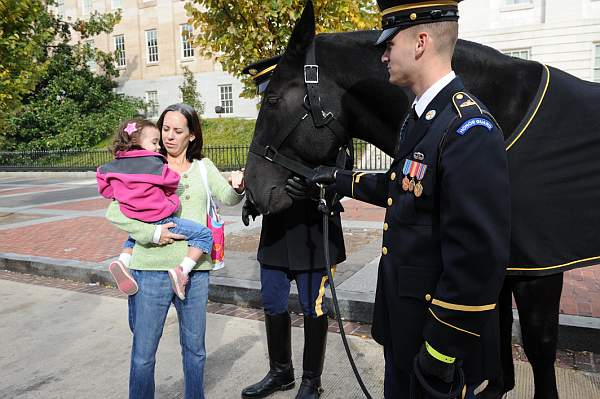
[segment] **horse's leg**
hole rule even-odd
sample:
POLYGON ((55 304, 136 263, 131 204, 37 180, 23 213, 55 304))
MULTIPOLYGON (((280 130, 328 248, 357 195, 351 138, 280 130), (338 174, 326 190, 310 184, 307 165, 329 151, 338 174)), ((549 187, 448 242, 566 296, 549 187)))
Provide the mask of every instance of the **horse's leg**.
POLYGON ((513 389, 515 384, 513 359, 512 358, 512 326, 513 322, 512 303, 512 282, 514 281, 511 277, 507 277, 504 282, 498 301, 498 306, 500 330, 499 336, 501 368, 502 373, 498 375, 490 376, 487 387, 477 397, 483 399, 499 399, 503 397, 504 393, 513 389))
POLYGON ((513 290, 519 314, 524 351, 533 369, 535 389, 534 399, 551 399, 558 398, 554 365, 556 357, 558 334, 558 323, 559 307, 563 281, 563 272, 554 275, 539 277, 521 277, 515 278, 513 290))

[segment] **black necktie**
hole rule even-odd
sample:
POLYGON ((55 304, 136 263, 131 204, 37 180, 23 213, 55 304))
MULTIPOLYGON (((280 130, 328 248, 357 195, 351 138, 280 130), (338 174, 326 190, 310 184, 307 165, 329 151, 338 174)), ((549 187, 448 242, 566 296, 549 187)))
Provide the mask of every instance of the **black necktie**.
POLYGON ((408 112, 406 117, 400 129, 400 130, 396 147, 395 152, 396 158, 399 154, 399 149, 402 142, 405 141, 407 135, 415 125, 416 122, 419 118, 414 106, 413 106, 409 112, 408 112))

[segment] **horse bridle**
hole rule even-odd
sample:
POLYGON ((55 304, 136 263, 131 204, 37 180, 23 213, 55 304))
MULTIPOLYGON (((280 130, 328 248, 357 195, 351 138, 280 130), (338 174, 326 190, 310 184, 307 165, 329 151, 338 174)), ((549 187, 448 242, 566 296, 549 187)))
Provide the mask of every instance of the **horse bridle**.
POLYGON ((283 167, 298 175, 307 179, 313 176, 314 172, 312 168, 279 152, 280 147, 284 142, 295 130, 300 123, 310 114, 312 118, 314 127, 318 129, 326 128, 333 133, 340 143, 338 154, 336 158, 336 166, 343 169, 346 165, 347 158, 353 156, 353 149, 351 143, 351 137, 336 118, 332 112, 326 112, 323 108, 318 90, 319 80, 319 66, 316 60, 316 37, 309 46, 304 64, 304 81, 306 92, 303 106, 307 109, 307 113, 302 117, 285 132, 272 138, 272 142, 267 145, 258 144, 254 139, 248 151, 270 162, 283 167))

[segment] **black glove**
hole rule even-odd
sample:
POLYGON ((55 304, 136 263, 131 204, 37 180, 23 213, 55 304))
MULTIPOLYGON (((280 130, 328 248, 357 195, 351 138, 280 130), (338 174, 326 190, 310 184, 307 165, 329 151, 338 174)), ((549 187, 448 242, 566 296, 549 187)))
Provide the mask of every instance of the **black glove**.
POLYGON ((415 358, 414 363, 414 370, 416 378, 418 381, 421 389, 431 396, 441 398, 455 398, 460 397, 464 383, 464 375, 460 367, 461 363, 457 360, 453 363, 447 363, 434 358, 427 350, 424 344, 415 358))
POLYGON ((325 166, 321 165, 314 169, 314 174, 308 180, 308 184, 316 184, 318 183, 327 185, 335 183, 335 175, 339 168, 335 167, 325 166))
POLYGON ((455 372, 455 363, 448 363, 440 361, 429 354, 424 344, 417 355, 417 360, 419 368, 425 376, 433 376, 448 384, 452 383, 455 372))
POLYGON ((301 200, 318 197, 318 187, 315 185, 310 185, 303 179, 299 177, 295 176, 287 180, 285 188, 286 191, 291 198, 295 200, 301 200))
POLYGON ((246 199, 244 204, 242 208, 242 220, 245 226, 248 226, 250 221, 249 220, 249 216, 251 216, 253 221, 254 221, 256 217, 260 215, 260 214, 253 203, 247 199, 246 199))

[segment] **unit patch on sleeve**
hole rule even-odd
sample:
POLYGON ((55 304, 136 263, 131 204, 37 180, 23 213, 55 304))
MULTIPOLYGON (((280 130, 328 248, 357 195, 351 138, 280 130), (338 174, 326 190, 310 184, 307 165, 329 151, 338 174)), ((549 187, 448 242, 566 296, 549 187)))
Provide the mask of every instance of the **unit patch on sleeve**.
POLYGON ((465 122, 457 129, 456 133, 462 136, 468 133, 471 128, 477 126, 482 126, 486 128, 490 131, 493 129, 493 123, 488 120, 484 118, 471 118, 465 122))

